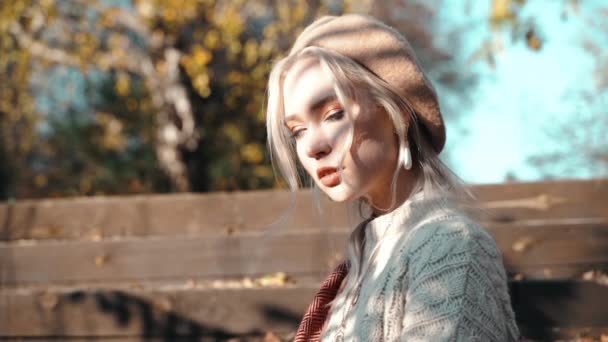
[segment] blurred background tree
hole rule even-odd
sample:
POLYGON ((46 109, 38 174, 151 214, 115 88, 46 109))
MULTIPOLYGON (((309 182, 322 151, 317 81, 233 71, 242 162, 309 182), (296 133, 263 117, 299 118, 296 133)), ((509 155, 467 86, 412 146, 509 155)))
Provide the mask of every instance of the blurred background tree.
MULTIPOLYGON (((0 93, 2 165, 2 197, 30 197, 178 191, 205 191, 268 188, 278 184, 272 172, 265 147, 264 104, 266 82, 272 60, 280 57, 303 27, 317 16, 381 8, 369 1, 230 1, 126 0, 112 1, 48 0, 34 1, 19 0, 3 3, 0 14, 0 73, 4 81, 0 93)), ((431 50, 427 31, 417 44, 431 50)), ((410 28, 410 32, 423 32, 429 28, 410 28)))
POLYGON ((281 49, 302 23, 323 10, 321 4, 277 2, 275 7, 272 3, 235 1, 103 1, 18 1, 3 3, 0 20, 1 39, 0 66, 4 82, 0 93, 2 117, 2 157, 9 162, 3 164, 2 196, 29 197, 131 192, 231 190, 273 186, 274 179, 265 154, 263 116, 261 110, 269 61, 280 53, 281 49))

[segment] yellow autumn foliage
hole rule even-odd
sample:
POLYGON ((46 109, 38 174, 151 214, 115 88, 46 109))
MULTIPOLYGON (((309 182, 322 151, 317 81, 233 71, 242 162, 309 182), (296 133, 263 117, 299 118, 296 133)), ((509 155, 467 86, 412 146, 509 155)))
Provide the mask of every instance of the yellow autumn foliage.
POLYGON ((502 21, 510 19, 513 17, 512 4, 512 0, 492 0, 492 10, 491 19, 495 21, 502 21))
POLYGON ((243 140, 243 134, 240 128, 236 124, 230 123, 226 123, 222 128, 221 130, 224 135, 229 138, 232 142, 236 144, 240 144, 243 140))
MULTIPOLYGON (((133 0, 133 7, 118 7, 101 0, 80 1, 87 10, 79 13, 75 6, 70 15, 53 0, 11 0, 0 6, 0 78, 11 81, 8 87, 0 87, 0 105, 3 146, 15 167, 23 175, 21 183, 15 185, 24 196, 111 193, 134 189, 144 192, 169 191, 156 163, 157 154, 159 111, 176 92, 160 90, 176 67, 167 58, 177 56, 180 82, 188 97, 180 105, 191 108, 196 132, 199 138, 197 150, 190 154, 188 167, 204 172, 190 172, 191 177, 207 177, 203 179, 192 179, 193 191, 244 189, 274 186, 281 183, 275 181, 265 146, 264 105, 267 78, 272 61, 285 54, 287 46, 309 21, 329 11, 329 0, 316 3, 299 0, 271 2, 264 0, 133 0), (58 66, 71 72, 101 74, 109 80, 103 89, 92 88, 91 92, 99 98, 90 112, 68 113, 75 118, 73 123, 60 120, 49 124, 36 106, 36 95, 31 92, 32 80, 45 75, 58 66), (84 166, 83 178, 68 169, 61 173, 41 173, 37 179, 29 170, 28 161, 41 155, 53 161, 53 167, 66 160, 84 166), (23 27, 44 53, 33 54, 31 42, 24 45, 8 33, 14 22, 26 23, 23 27), (75 145, 94 154, 81 158, 69 149, 75 145), (47 125, 61 133, 41 139, 42 132, 47 125), (42 33, 49 28, 59 32, 53 41, 42 33), (30 27, 36 20, 42 20, 37 31, 30 27), (141 56, 148 57, 146 65, 141 56)), ((175 107, 163 113, 178 126, 184 124, 175 107)), ((348 0, 341 4, 331 3, 332 14, 342 8, 356 8, 348 0)), ((65 87, 66 91, 82 96, 82 90, 65 87)))
POLYGON ((129 95, 130 89, 130 77, 125 73, 119 73, 115 84, 116 92, 121 96, 125 96, 129 95))
POLYGON ((262 162, 264 158, 264 152, 265 154, 264 147, 259 143, 249 143, 241 146, 241 155, 244 161, 256 164, 262 162))
POLYGON ((114 115, 110 113, 98 112, 96 116, 97 123, 101 126, 103 133, 102 133, 100 142, 102 146, 109 150, 115 151, 119 151, 123 150, 126 146, 126 138, 123 133, 123 123, 114 115))

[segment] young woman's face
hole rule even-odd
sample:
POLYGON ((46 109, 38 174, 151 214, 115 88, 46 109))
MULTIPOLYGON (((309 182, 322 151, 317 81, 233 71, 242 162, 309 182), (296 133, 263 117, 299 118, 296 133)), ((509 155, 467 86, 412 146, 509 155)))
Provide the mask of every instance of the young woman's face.
POLYGON ((338 100, 334 91, 332 78, 320 66, 317 60, 310 58, 298 60, 287 73, 283 85, 285 123, 296 143, 297 156, 300 162, 316 183, 332 200, 341 202, 366 197, 372 204, 385 203, 390 196, 390 185, 397 161, 398 146, 392 123, 387 114, 376 106, 368 95, 363 95, 352 101, 348 113, 338 100), (349 151, 345 150, 348 146, 351 130, 353 134, 349 151), (343 172, 337 172, 341 166, 343 172))

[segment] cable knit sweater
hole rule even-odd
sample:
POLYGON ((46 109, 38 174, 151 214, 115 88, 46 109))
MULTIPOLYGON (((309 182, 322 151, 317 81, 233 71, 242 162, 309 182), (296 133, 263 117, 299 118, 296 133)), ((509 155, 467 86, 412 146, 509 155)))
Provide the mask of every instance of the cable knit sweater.
MULTIPOLYGON (((344 341, 517 341, 519 333, 511 306, 506 277, 501 255, 492 237, 481 227, 469 218, 450 201, 443 199, 425 200, 420 192, 411 197, 398 208, 390 213, 375 218, 365 227, 365 244, 363 253, 365 262, 376 244, 380 244, 376 262, 364 278, 359 297, 346 317, 344 333, 344 341)), ((352 297, 346 298, 338 294, 335 310, 330 311, 322 341, 335 341, 344 315, 350 305, 352 297)))

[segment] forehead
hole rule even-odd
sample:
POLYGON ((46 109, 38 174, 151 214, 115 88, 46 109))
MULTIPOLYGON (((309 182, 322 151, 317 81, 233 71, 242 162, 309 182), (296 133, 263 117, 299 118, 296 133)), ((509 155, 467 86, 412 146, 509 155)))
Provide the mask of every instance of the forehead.
POLYGON ((297 61, 286 73, 283 84, 283 92, 285 111, 286 116, 295 115, 304 115, 308 113, 313 105, 327 98, 335 95, 333 87, 333 80, 331 76, 321 68, 318 60, 309 57, 297 61))

